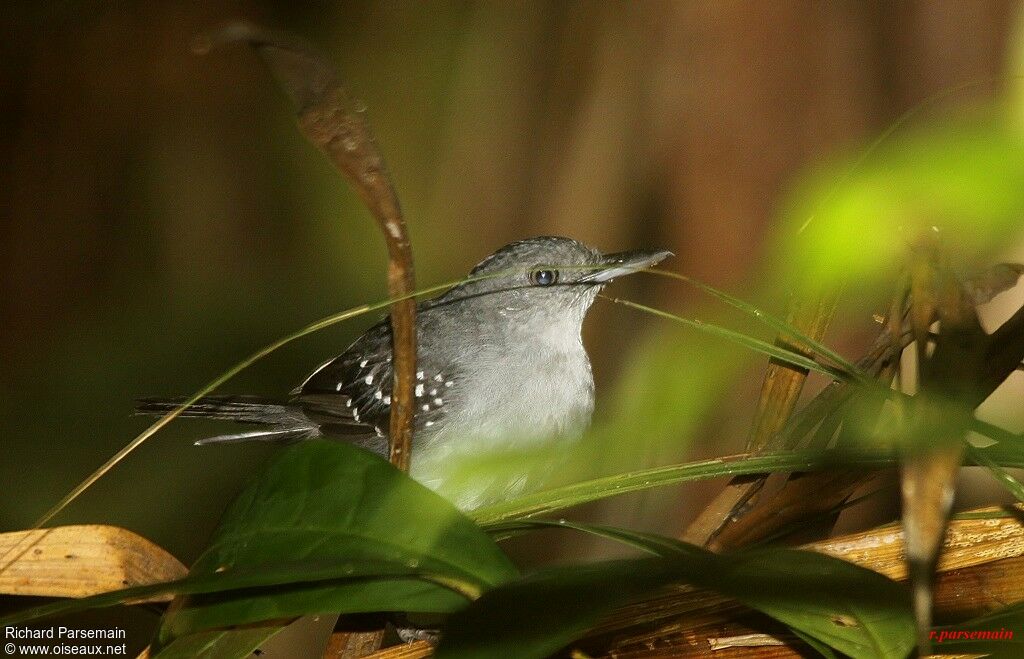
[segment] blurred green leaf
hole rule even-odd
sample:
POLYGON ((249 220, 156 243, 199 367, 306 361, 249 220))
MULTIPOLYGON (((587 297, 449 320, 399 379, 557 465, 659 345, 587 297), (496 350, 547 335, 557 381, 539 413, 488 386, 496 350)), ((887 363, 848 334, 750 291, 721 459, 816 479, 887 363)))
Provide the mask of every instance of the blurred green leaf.
POLYGON ((770 616, 817 641, 853 657, 904 657, 913 646, 913 620, 907 591, 898 584, 874 572, 823 554, 787 549, 761 550, 721 556, 684 543, 618 529, 618 535, 633 535, 637 545, 648 544, 663 556, 659 558, 616 561, 547 570, 491 591, 450 619, 437 654, 440 659, 503 657, 546 657, 583 635, 601 616, 658 588, 673 583, 687 583, 720 592, 770 616))
POLYGON ((461 607, 470 596, 514 578, 518 571, 494 542, 443 498, 413 480, 376 455, 343 443, 313 440, 289 448, 232 504, 209 548, 192 567, 191 575, 257 571, 285 566, 335 565, 354 576, 385 577, 328 584, 310 584, 294 578, 291 586, 239 596, 235 593, 191 597, 185 606, 164 620, 161 639, 209 628, 305 614, 389 610, 442 612, 461 607))
POLYGON ((892 139, 847 176, 841 167, 823 171, 809 178, 790 203, 787 213, 788 227, 781 235, 776 261, 788 265, 783 281, 810 281, 816 286, 851 285, 855 291, 873 290, 904 258, 909 244, 915 242, 923 232, 938 232, 956 262, 969 263, 977 261, 1021 230, 1020 219, 1024 211, 1024 139, 1018 129, 998 115, 982 119, 960 120, 892 139))

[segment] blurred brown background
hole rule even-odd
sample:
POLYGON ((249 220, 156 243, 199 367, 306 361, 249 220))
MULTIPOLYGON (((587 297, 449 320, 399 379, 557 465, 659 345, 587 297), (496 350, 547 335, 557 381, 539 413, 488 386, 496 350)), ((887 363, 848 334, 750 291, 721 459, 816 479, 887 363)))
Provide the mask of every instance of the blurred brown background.
MULTIPOLYGON (((241 47, 196 58, 187 47, 194 34, 239 17, 298 32, 328 51, 368 111, 405 204, 422 286, 462 275, 484 255, 510 240, 543 233, 567 234, 608 250, 656 244, 676 251, 671 267, 742 294, 766 267, 761 248, 781 194, 802 167, 838 150, 855 153, 902 113, 937 92, 972 83, 938 105, 983 103, 1006 88, 1019 6, 1007 1, 883 2, 328 2, 63 2, 10 5, 0 20, 0 319, 1 529, 23 528, 145 425, 130 414, 134 396, 190 392, 251 351, 313 319, 383 295, 384 250, 360 204, 295 129, 290 108, 252 55, 241 47)), ((204 429, 192 423, 172 426, 121 465, 57 521, 115 522, 142 532, 187 561, 194 557, 239 483, 267 457, 267 448, 198 451, 188 446, 204 429)), ((368 319, 310 337, 247 371, 227 389, 261 393, 285 392, 321 360, 340 351, 368 319)), ((587 330, 601 392, 607 390, 625 355, 623 344, 647 331, 648 319, 605 305, 595 311, 587 330)), ((647 278, 625 284, 628 295, 691 311, 697 297, 689 290, 647 278)), ((698 449, 706 454, 741 445, 750 415, 732 408, 714 420, 721 445, 698 449)), ((758 388, 756 377, 734 389, 742 411, 758 388)))

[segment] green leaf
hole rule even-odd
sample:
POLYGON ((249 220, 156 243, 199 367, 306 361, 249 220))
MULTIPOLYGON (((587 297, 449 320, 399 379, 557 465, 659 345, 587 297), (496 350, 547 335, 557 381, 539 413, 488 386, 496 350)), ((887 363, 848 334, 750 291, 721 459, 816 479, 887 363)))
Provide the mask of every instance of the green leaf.
POLYGON ((717 477, 767 473, 782 471, 808 471, 833 467, 883 468, 895 464, 894 454, 889 451, 859 451, 855 453, 835 450, 800 450, 758 455, 744 454, 689 463, 658 467, 593 479, 529 494, 497 504, 479 508, 469 513, 472 518, 482 525, 535 517, 559 510, 610 497, 657 487, 717 477))
POLYGON ((290 447, 230 506, 210 546, 192 568, 190 576, 295 568, 290 584, 248 594, 225 593, 195 597, 163 623, 161 639, 209 628, 312 613, 347 613, 384 610, 447 612, 460 607, 469 599, 518 575, 514 566, 492 540, 447 501, 371 453, 346 444, 316 440, 290 447), (325 585, 301 578, 302 571, 314 566, 340 568, 346 579, 325 585))
POLYGON ((658 556, 675 555, 683 543, 675 539, 655 534, 635 531, 618 527, 580 523, 562 519, 557 521, 547 520, 533 520, 517 521, 494 524, 486 526, 486 531, 499 541, 533 531, 559 529, 576 531, 615 541, 658 556))
POLYGON ((791 628, 791 632, 825 659, 838 659, 838 657, 832 649, 832 648, 811 636, 791 628))
POLYGON ((687 318, 649 306, 619 298, 606 298, 615 303, 642 311, 693 328, 697 330, 729 341, 760 354, 788 364, 824 374, 841 381, 855 380, 861 377, 858 370, 847 372, 841 368, 822 364, 801 354, 749 335, 714 324, 687 318))
MULTIPOLYGON (((896 462, 895 455, 891 450, 853 450, 830 449, 826 450, 797 450, 757 455, 743 454, 689 463, 658 467, 602 477, 536 492, 495 504, 479 508, 468 513, 477 523, 485 526, 515 520, 528 519, 583 504, 611 497, 652 488, 717 477, 799 471, 810 471, 839 468, 879 469, 894 466, 896 462)), ((1001 443, 976 450, 996 464, 1006 467, 1024 467, 1024 452, 1015 445, 1001 443)))
POLYGON ((406 476, 375 455, 344 443, 309 441, 289 448, 231 505, 212 544, 184 580, 122 590, 81 599, 56 602, 6 616, 5 624, 127 602, 160 594, 193 595, 188 604, 164 620, 161 641, 214 626, 225 626, 312 613, 394 610, 446 612, 458 609, 481 592, 518 575, 514 566, 488 536, 441 497, 406 476))
MULTIPOLYGON (((547 570, 495 589, 451 617, 437 654, 439 659, 481 658, 513 656, 524 658, 548 656, 580 637, 604 615, 658 588, 675 583, 687 583, 720 592, 789 626, 799 633, 853 657, 903 657, 913 648, 914 628, 908 593, 902 586, 874 572, 823 554, 787 549, 760 550, 722 556, 682 543, 665 539, 652 547, 664 555, 659 558, 613 561, 585 566, 547 570)), ((651 536, 619 530, 643 545, 651 536)))
POLYGON ((968 445, 968 453, 972 460, 988 469, 995 479, 1010 493, 1020 502, 1024 502, 1024 485, 1011 474, 1004 469, 981 450, 975 447, 968 445))
POLYGON ((772 548, 742 554, 724 574, 716 574, 704 586, 721 592, 851 657, 904 657, 914 645, 914 624, 908 591, 902 586, 877 573, 838 559, 814 552, 772 548))
POLYGON ((812 176, 794 196, 785 215, 788 225, 781 235, 775 262, 787 264, 783 281, 797 281, 801 276, 816 287, 848 285, 853 292, 869 291, 890 276, 893 267, 904 259, 909 246, 927 232, 941 237, 952 258, 961 263, 983 260, 1021 230, 1020 218, 1024 210, 1024 140, 1013 118, 992 113, 986 117, 952 121, 895 138, 850 173, 845 163, 812 176))
POLYGON ((984 654, 991 657, 1006 658, 1020 657, 1024 651, 1024 634, 1020 633, 1024 626, 1024 602, 1020 602, 967 621, 933 629, 931 633, 932 652, 946 654, 954 653, 984 654))
POLYGON ((255 627, 204 632, 176 639, 153 655, 153 659, 241 659, 250 655, 269 639, 284 629, 284 626, 262 626, 255 627))
POLYGON ((831 360, 833 364, 847 373, 863 375, 860 368, 823 343, 807 335, 786 321, 771 314, 741 299, 694 278, 675 272, 659 269, 652 269, 643 272, 671 278, 687 283, 737 309, 780 334, 794 339, 820 356, 831 360))
POLYGON ((677 576, 671 563, 663 559, 643 559, 605 562, 596 564, 549 569, 489 592, 468 608, 450 617, 436 652, 437 659, 484 659, 514 656, 518 659, 544 658, 556 652, 595 625, 601 616, 671 581, 677 576))

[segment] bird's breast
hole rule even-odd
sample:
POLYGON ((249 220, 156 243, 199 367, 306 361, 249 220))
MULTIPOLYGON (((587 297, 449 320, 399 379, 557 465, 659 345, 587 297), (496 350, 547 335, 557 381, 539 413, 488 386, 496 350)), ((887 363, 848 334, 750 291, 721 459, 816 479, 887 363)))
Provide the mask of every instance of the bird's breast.
MULTIPOLYGON (((413 454, 412 475, 429 486, 438 487, 460 458, 479 458, 488 452, 541 444, 552 441, 571 441, 579 437, 589 424, 594 404, 594 384, 589 360, 580 343, 568 350, 531 346, 529 354, 510 352, 520 347, 476 355, 476 366, 469 372, 464 371, 446 405, 444 422, 418 434, 413 454)), ((499 488, 506 496, 516 494, 506 488, 499 488)), ((525 478, 515 487, 525 486, 525 478)))

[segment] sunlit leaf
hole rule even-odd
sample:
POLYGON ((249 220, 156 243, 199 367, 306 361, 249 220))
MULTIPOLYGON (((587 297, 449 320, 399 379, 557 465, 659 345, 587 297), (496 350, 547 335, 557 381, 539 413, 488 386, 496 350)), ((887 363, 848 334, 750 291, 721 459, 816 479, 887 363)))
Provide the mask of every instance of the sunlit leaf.
POLYGON ((953 122, 891 140, 845 179, 838 170, 822 171, 798 191, 786 214, 790 225, 782 234, 776 261, 788 265, 783 281, 797 281, 799 276, 820 286, 847 284, 862 292, 878 284, 906 254, 908 242, 915 241, 924 230, 937 232, 959 261, 971 263, 986 255, 991 249, 1006 244, 1007 237, 1020 232, 1019 219, 1024 211, 1024 141, 1019 131, 999 116, 981 120, 953 122))

